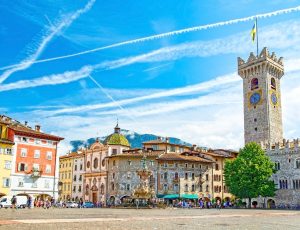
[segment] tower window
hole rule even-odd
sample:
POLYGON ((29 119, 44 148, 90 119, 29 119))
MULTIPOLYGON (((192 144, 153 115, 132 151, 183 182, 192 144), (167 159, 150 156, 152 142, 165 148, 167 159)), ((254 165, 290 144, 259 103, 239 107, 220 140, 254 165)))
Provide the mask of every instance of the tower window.
POLYGON ((275 90, 276 90, 276 83, 274 78, 271 78, 271 88, 275 90))
POLYGON ((259 129, 255 128, 255 132, 256 131, 259 129))
POLYGON ((258 79, 257 78, 253 78, 251 81, 251 90, 258 89, 259 88, 258 85, 258 79))

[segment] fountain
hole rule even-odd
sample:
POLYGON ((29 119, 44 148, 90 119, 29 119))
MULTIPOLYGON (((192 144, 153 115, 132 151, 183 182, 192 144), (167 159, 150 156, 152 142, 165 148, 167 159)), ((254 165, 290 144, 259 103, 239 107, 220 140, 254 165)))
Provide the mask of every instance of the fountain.
POLYGON ((149 179, 152 174, 153 176, 153 173, 149 170, 147 169, 146 160, 146 156, 144 155, 142 159, 142 168, 137 171, 138 176, 139 174, 140 179, 140 183, 137 187, 137 188, 133 190, 132 197, 135 201, 137 208, 138 208, 140 202, 145 205, 149 199, 155 198, 155 193, 154 189, 150 188, 149 183, 149 179))

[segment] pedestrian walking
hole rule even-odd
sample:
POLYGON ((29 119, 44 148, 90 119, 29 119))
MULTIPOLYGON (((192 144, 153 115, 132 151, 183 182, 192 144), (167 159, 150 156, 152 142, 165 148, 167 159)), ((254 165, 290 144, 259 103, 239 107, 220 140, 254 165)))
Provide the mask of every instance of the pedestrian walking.
POLYGON ((17 209, 17 197, 14 195, 11 200, 12 207, 13 209, 17 209))

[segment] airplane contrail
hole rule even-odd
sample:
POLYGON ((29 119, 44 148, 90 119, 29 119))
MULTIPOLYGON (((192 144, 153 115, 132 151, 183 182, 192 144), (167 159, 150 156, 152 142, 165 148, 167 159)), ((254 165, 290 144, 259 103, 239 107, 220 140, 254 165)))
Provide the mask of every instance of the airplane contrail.
POLYGON ((82 8, 78 10, 74 13, 61 21, 57 26, 51 26, 50 31, 50 33, 42 37, 42 39, 35 52, 24 60, 19 63, 14 65, 9 68, 3 68, 0 70, 9 69, 0 75, 0 83, 1 83, 7 79, 10 75, 21 70, 24 70, 28 68, 37 61, 38 58, 42 53, 47 46, 56 35, 69 26, 80 16, 91 9, 96 0, 89 0, 89 2, 82 8))
MULTIPOLYGON (((259 14, 247 17, 220 22, 204 25, 187 28, 159 34, 145 37, 126 41, 113 44, 88 50, 72 54, 60 56, 28 62, 28 63, 33 64, 41 63, 46 62, 63 59, 69 58, 82 55, 99 51, 112 48, 118 47, 131 44, 143 42, 177 35, 203 30, 228 25, 235 24, 240 22, 244 22, 253 20, 256 18, 264 18, 286 14, 300 11, 300 4, 299 6, 280 10, 275 11, 267 13, 259 14)), ((27 64, 25 63, 5 66, 0 68, 2 70, 13 68, 22 65, 27 64)))

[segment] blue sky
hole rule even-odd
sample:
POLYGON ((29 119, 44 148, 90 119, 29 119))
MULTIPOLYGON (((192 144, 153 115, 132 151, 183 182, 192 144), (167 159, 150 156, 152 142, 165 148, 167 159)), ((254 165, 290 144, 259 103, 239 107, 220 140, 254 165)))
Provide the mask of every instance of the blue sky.
POLYGON ((300 112, 296 109, 299 105, 300 89, 299 75, 300 71, 300 1, 288 1, 280 0, 268 1, 242 0, 238 2, 221 0, 209 1, 184 1, 180 0, 150 1, 110 1, 88 0, 74 1, 69 0, 19 1, 0 1, 0 95, 1 101, 0 112, 22 121, 28 120, 30 124, 40 123, 44 131, 60 135, 66 138, 61 148, 62 153, 68 149, 67 141, 75 139, 86 139, 90 137, 107 135, 112 131, 118 117, 122 128, 143 133, 153 133, 158 135, 179 137, 188 142, 211 147, 233 148, 237 149, 243 145, 243 126, 242 83, 236 72, 238 55, 246 60, 250 52, 255 52, 256 46, 251 42, 250 31, 253 25, 253 20, 245 20, 227 25, 226 21, 243 18, 290 8, 294 8, 278 15, 276 13, 268 17, 259 18, 259 34, 260 48, 267 46, 271 52, 275 51, 277 55, 285 57, 285 75, 282 79, 284 129, 286 138, 300 137, 299 120, 300 112), (142 40, 133 43, 132 40, 189 28, 219 23, 226 22, 216 27, 142 40), (128 41, 128 43, 77 56, 39 63, 33 63, 36 61, 73 54, 128 41))

